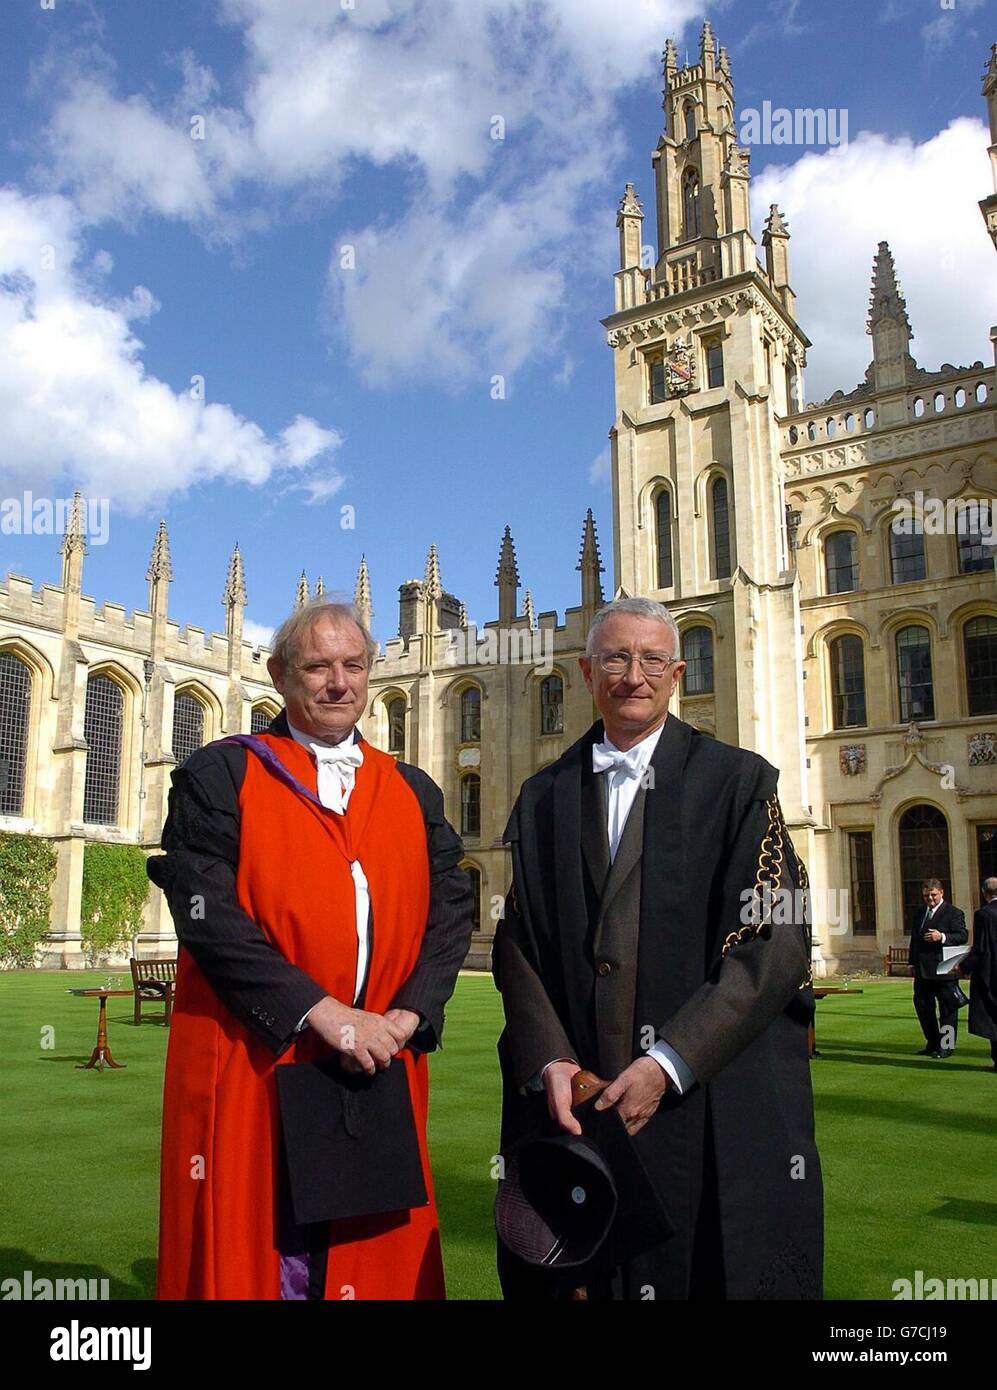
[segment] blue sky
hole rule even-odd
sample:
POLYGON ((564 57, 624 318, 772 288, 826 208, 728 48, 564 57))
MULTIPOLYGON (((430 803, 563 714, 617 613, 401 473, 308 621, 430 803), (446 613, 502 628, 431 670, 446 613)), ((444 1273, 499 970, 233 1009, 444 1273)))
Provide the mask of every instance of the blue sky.
MULTIPOLYGON (((611 591, 611 501, 604 456, 613 414, 611 356, 598 321, 612 310, 616 207, 626 179, 635 182, 653 228, 650 155, 660 132, 660 50, 668 35, 696 62, 704 10, 690 0, 361 0, 118 0, 9 0, 2 13, 0 235, 0 495, 85 493, 111 499, 110 542, 87 557, 86 593, 144 608, 148 557, 159 516, 167 518, 173 558, 172 617, 217 631, 227 558, 237 540, 245 557, 251 623, 270 627, 286 615, 300 571, 349 593, 362 551, 369 557, 378 637, 396 632, 398 583, 421 575, 431 540, 439 546, 444 581, 480 623, 496 615, 494 576, 502 527, 512 526, 522 578, 540 611, 578 603, 577 557, 585 508, 595 512, 611 591), (191 377, 204 377, 204 404, 189 399, 191 377), (342 247, 355 247, 355 269, 341 268, 342 247), (505 139, 491 139, 493 116, 504 117, 505 139), (505 399, 492 399, 493 376, 505 378, 505 399), (355 528, 340 527, 342 507, 355 509, 355 528)), ((984 1, 862 0, 728 0, 705 10, 731 58, 738 107, 827 107, 848 111, 847 149, 752 148, 755 235, 772 200, 786 212, 799 320, 813 342, 805 390, 812 400, 860 381, 870 354, 864 329, 871 264, 880 238, 893 245, 922 366, 990 360, 989 327, 996 319, 992 249, 975 203, 991 191, 979 80, 994 36, 984 1)), ((0 569, 58 581, 57 545, 50 536, 0 536, 0 569)))

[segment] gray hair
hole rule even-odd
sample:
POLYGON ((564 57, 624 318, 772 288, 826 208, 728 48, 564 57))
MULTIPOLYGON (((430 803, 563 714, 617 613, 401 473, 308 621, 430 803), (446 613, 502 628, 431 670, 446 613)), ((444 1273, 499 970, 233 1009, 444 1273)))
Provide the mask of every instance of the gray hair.
POLYGON ((628 614, 663 623, 672 635, 676 657, 681 655, 680 637, 677 625, 668 608, 662 603, 643 597, 629 597, 610 602, 597 612, 588 630, 585 649, 587 656, 592 656, 595 650, 599 631, 606 620, 614 616, 628 614))
POLYGON ((989 877, 982 882, 982 893, 989 898, 997 896, 997 877, 989 877))
POLYGON ((368 667, 371 666, 378 647, 354 604, 330 601, 323 598, 316 598, 296 609, 277 629, 271 645, 271 657, 281 670, 286 670, 297 655, 303 638, 316 622, 328 617, 337 622, 351 622, 359 629, 364 638, 368 667))

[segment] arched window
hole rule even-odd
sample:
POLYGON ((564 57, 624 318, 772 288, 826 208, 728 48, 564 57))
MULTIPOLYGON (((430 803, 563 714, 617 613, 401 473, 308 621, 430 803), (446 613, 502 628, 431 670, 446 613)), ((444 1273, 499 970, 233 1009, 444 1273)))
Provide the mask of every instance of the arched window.
POLYGON ((904 626, 896 635, 897 672, 900 720, 905 723, 916 721, 935 719, 933 695, 930 634, 927 628, 918 625, 904 626))
POLYGON ((714 547, 714 578, 728 578, 731 573, 730 523, 727 479, 719 476, 713 483, 711 491, 711 507, 714 547))
POLYGON ((981 572, 994 569, 994 545, 986 542, 983 535, 985 522, 992 526, 997 513, 997 504, 989 503, 970 502, 960 509, 957 520, 958 552, 959 569, 961 573, 981 572))
POLYGON ((667 488, 662 488, 656 498, 655 504, 657 551, 657 588, 672 588, 673 579, 671 509, 671 496, 667 488))
POLYGON ((564 702, 563 681, 560 675, 555 673, 546 677, 540 685, 541 734, 559 734, 563 732, 563 708, 564 702))
POLYGON ((824 544, 825 560, 826 592, 832 594, 854 591, 858 586, 857 537, 853 531, 845 529, 832 532, 826 536, 824 544))
POLYGON ((124 698, 122 688, 109 677, 98 675, 89 680, 87 686, 84 722, 84 737, 88 746, 85 776, 83 820, 88 823, 113 825, 117 823, 120 783, 124 698))
POLYGON ((944 885, 946 896, 951 895, 948 827, 944 815, 935 807, 921 803, 910 808, 902 816, 899 823, 899 842, 904 933, 909 934, 914 924, 920 922, 924 909, 921 887, 924 878, 938 878, 944 885))
POLYGON ((923 540, 923 531, 917 530, 897 531, 895 523, 891 523, 889 530, 892 583, 899 584, 925 579, 926 574, 923 540))
POLYGON ((997 618, 986 614, 966 622, 964 629, 964 646, 969 716, 997 714, 997 618))
POLYGON ((698 173, 695 169, 691 169, 686 172, 683 181, 683 213, 684 239, 689 240, 700 235, 700 185, 698 173))
POLYGON ((405 750, 405 730, 406 700, 400 696, 396 696, 387 703, 386 709, 388 728, 388 751, 403 757, 405 750))
POLYGON ((685 140, 690 141, 696 139, 698 134, 695 107, 693 102, 687 102, 684 108, 684 118, 685 140))
POLYGON ((875 422, 875 416, 873 408, 867 408, 864 413, 863 419, 864 427, 868 429, 873 427, 875 422))
POLYGON ((460 695, 460 704, 461 743, 480 742, 480 710, 481 692, 477 686, 467 687, 460 695))
POLYGON ((12 652, 2 652, 0 656, 0 814, 19 816, 23 814, 28 735, 32 685, 31 668, 12 652))
POLYGON ((172 750, 178 764, 182 764, 189 755, 204 745, 204 707, 196 697, 188 693, 180 693, 175 697, 172 739, 172 750))
POLYGON ((844 634, 829 643, 830 654, 834 729, 866 725, 866 706, 864 680, 864 655, 862 639, 857 634, 844 634))
POLYGON ((259 705, 252 708, 251 713, 251 734, 266 733, 273 718, 270 708, 264 705, 259 705))
POLYGON ((708 627, 700 625, 687 629, 682 635, 682 658, 686 663, 686 668, 683 674, 683 696, 701 695, 712 693, 714 689, 713 633, 708 627))
POLYGON ((472 904, 473 926, 475 932, 479 932, 481 928, 481 873, 476 865, 467 863, 462 866, 469 880, 473 896, 472 904))
POLYGON ((461 802, 461 835, 477 838, 480 834, 480 777, 476 774, 472 773, 464 776, 460 782, 461 802))

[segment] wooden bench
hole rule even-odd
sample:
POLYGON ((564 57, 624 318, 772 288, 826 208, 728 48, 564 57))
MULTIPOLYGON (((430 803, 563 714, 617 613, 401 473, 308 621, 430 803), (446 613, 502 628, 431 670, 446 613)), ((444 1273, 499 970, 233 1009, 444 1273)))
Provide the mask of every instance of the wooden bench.
POLYGON ((905 944, 903 945, 889 947, 888 953, 884 958, 884 965, 885 973, 889 976, 912 976, 913 969, 908 960, 909 947, 905 944))
POLYGON ((165 1006, 164 1021, 165 1026, 170 1026, 178 960, 173 958, 130 959, 134 990, 134 1024, 140 1026, 142 1002, 163 1002, 165 1006))

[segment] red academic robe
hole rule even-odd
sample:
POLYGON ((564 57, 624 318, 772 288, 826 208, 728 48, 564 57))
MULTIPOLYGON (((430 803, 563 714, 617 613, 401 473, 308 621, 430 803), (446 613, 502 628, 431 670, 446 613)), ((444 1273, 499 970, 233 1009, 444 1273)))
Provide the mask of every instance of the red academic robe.
MULTIPOLYGON (((162 1153, 160 1241, 157 1296, 162 1299, 278 1299, 280 1295, 277 1186, 280 1135, 275 1067, 331 1054, 319 1037, 307 1029, 279 1058, 227 1010, 187 950, 181 950, 165 1077, 162 1153)), ((337 999, 353 999, 358 951, 351 859, 359 858, 369 881, 374 927, 364 1008, 384 1013, 415 965, 427 919, 429 880, 425 825, 417 798, 389 756, 363 743, 364 756, 344 817, 309 802, 267 770, 255 754, 248 752, 240 799, 241 826, 237 894, 240 905, 281 953, 337 999)), ((438 1227, 426 1142, 428 1079, 426 1057, 404 1049, 392 1063, 406 1068, 430 1205, 403 1213, 333 1222, 325 1290, 326 1299, 417 1299, 445 1297, 438 1227)), ((316 766, 307 750, 291 739, 260 735, 298 780, 315 793, 316 766)))

